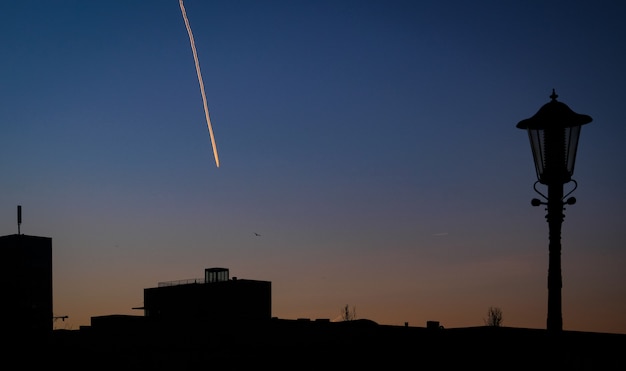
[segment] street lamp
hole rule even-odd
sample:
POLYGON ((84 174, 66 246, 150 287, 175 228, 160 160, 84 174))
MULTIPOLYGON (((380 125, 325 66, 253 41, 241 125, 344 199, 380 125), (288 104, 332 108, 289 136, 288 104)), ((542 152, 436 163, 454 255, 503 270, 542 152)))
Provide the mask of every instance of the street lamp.
POLYGON ((573 197, 564 199, 578 187, 576 181, 572 179, 581 126, 592 121, 591 116, 575 113, 565 104, 556 100, 557 96, 553 88, 551 96, 551 101, 541 107, 535 115, 518 123, 516 127, 528 131, 537 177, 534 188, 537 193, 542 196, 545 202, 535 198, 531 202, 532 206, 547 205, 546 217, 549 227, 548 302, 547 331, 562 331, 561 290, 562 286, 561 267, 561 227, 564 217, 564 205, 573 205, 577 200, 573 197), (563 186, 570 181, 574 182, 574 188, 564 196, 563 186), (548 187, 548 195, 546 196, 536 189, 538 182, 548 187))

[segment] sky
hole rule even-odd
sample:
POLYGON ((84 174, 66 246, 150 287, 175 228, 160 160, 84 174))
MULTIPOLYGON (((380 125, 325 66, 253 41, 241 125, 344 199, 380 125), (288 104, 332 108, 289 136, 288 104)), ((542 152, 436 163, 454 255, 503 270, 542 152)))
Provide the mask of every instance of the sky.
POLYGON ((549 102, 552 88, 573 111, 593 117, 582 129, 574 175, 579 187, 571 194, 579 202, 566 208, 562 230, 563 322, 564 330, 626 333, 626 132, 624 104, 626 80, 626 4, 618 1, 485 1, 320 0, 216 1, 186 0, 184 4, 194 39, 219 161, 216 165, 191 45, 178 0, 22 1, 0 1, 0 235, 17 234, 16 207, 22 205, 21 233, 52 238, 54 316, 69 316, 53 327, 72 329, 90 325, 91 317, 114 314, 143 315, 143 289, 157 286, 159 282, 203 277, 205 268, 226 267, 234 277, 272 282, 272 315, 281 318, 337 319, 347 304, 358 317, 390 325, 425 326, 427 321, 438 321, 446 328, 483 326, 490 306, 502 309, 503 326, 545 329, 547 312, 548 227, 544 208, 531 206, 536 178, 527 134, 515 126, 549 102))

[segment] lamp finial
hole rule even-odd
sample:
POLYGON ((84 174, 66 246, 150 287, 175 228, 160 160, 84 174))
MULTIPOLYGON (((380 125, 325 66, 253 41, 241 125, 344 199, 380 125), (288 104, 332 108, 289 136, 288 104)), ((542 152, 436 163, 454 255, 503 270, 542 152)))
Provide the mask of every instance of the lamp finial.
POLYGON ((555 93, 555 89, 552 89, 552 95, 551 93, 550 98, 554 101, 556 101, 556 98, 559 96, 555 93))

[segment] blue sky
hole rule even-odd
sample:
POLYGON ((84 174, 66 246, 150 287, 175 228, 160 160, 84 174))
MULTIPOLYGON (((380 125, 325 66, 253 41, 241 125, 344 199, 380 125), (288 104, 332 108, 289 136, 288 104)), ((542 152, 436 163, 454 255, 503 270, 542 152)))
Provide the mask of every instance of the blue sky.
POLYGON ((544 329, 547 306, 548 227, 543 209, 530 206, 535 176, 527 134, 514 126, 547 103, 553 88, 572 110, 593 117, 582 130, 575 171, 577 204, 566 208, 563 229, 563 320, 565 329, 626 333, 625 198, 626 169, 624 115, 626 5, 612 1, 432 1, 184 1, 195 41, 220 162, 216 168, 190 43, 177 0, 159 1, 25 1, 0 3, 0 122, 0 234, 16 234, 16 205, 23 205, 22 233, 53 238, 55 314, 70 316, 62 326, 88 325, 92 315, 143 313, 130 309, 142 305, 143 289, 162 281, 202 277, 204 268, 227 267, 237 277, 273 281, 273 315, 282 318, 336 318, 345 304, 355 307, 358 316, 382 323, 424 326, 428 319, 449 327, 482 325, 489 306, 502 307, 505 325, 544 329))

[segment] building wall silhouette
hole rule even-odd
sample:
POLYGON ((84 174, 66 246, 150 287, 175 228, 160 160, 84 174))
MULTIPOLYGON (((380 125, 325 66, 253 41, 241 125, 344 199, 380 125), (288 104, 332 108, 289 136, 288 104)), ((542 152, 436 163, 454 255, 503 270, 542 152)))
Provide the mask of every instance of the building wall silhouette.
POLYGON ((47 237, 32 236, 20 234, 0 236, 0 253, 2 258, 0 265, 0 280, 3 290, 3 300, 0 306, 0 314, 5 322, 4 329, 11 335, 41 336, 45 337, 51 333, 53 326, 53 296, 52 273, 52 239, 47 237))
POLYGON ((179 320, 188 319, 222 321, 243 320, 269 320, 271 316, 271 282, 245 279, 229 278, 228 269, 224 268, 206 268, 204 278, 159 283, 158 287, 144 289, 144 305, 145 317, 153 319, 170 320, 179 320))

